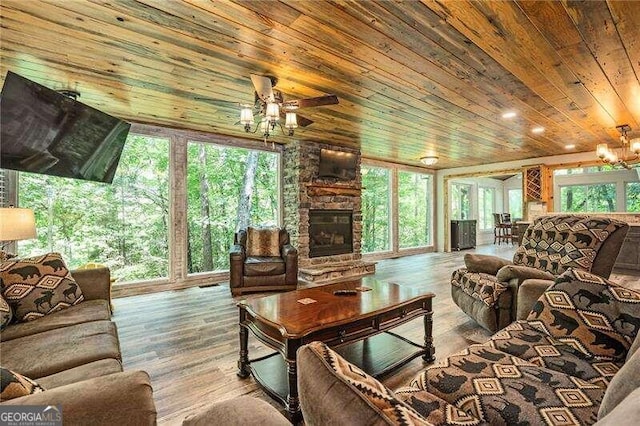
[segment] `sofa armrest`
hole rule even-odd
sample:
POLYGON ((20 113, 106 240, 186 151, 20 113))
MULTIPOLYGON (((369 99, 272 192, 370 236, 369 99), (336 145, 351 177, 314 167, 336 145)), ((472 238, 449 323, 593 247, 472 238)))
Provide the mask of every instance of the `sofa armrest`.
POLYGON ((148 374, 142 371, 127 372, 111 374, 55 388, 38 393, 10 400, 2 404, 9 405, 58 405, 62 407, 62 417, 65 425, 154 425, 156 421, 156 410, 152 396, 152 389, 148 374))
POLYGON ((96 268, 94 269, 80 269, 72 270, 71 274, 75 281, 76 281, 82 292, 85 300, 96 300, 100 299, 108 301, 111 306, 111 289, 110 270, 107 268, 96 268))
POLYGON ((297 351, 298 383, 299 399, 305 423, 311 425, 384 425, 399 423, 393 416, 393 412, 399 410, 406 416, 405 420, 408 425, 418 423, 425 420, 413 416, 418 414, 412 411, 382 384, 356 367, 350 364, 322 343, 313 342, 302 347, 297 351))
POLYGON ((231 246, 229 254, 230 258, 230 268, 229 272, 230 278, 230 287, 233 289, 242 287, 243 282, 244 266, 245 254, 243 246, 239 244, 235 244, 231 246))
POLYGON ((536 279, 549 280, 553 281, 556 277, 551 273, 530 267, 517 265, 506 265, 497 272, 496 277, 500 282, 507 282, 516 279, 521 283, 528 279, 536 279))
POLYGON ((296 248, 289 244, 284 244, 281 249, 281 256, 286 259, 288 257, 298 256, 298 252, 296 248))
POLYGON ((496 256, 476 254, 465 254, 464 259, 465 264, 468 271, 471 272, 486 273, 492 275, 496 275, 501 268, 507 265, 512 265, 512 262, 507 259, 501 258, 496 256))
POLYGON ((297 284, 298 266, 298 252, 296 248, 289 244, 283 245, 281 250, 282 256, 285 262, 285 284, 290 285, 297 284))
POLYGON ((529 279, 524 281, 523 281, 517 290, 517 305, 516 320, 526 320, 533 306, 540 297, 554 282, 553 280, 537 279, 529 279))

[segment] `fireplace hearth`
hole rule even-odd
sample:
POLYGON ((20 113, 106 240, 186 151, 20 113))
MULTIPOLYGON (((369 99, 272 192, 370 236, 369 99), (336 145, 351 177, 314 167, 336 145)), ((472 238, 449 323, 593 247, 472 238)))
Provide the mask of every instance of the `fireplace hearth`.
POLYGON ((332 256, 330 255, 348 254, 353 252, 353 212, 350 210, 309 210, 309 257, 332 256))

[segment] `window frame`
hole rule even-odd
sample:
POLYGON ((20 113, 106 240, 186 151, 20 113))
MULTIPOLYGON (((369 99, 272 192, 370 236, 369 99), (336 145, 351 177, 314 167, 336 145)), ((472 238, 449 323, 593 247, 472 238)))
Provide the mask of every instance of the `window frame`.
MULTIPOLYGON (((387 217, 388 227, 388 249, 366 252, 362 250, 362 255, 367 255, 393 252, 394 230, 392 217, 393 207, 392 197, 393 195, 392 186, 393 176, 392 169, 377 165, 369 165, 362 161, 361 168, 361 174, 362 172, 362 168, 374 168, 386 170, 388 178, 387 183, 387 198, 388 202, 387 207, 388 213, 387 217)), ((362 223, 363 231, 363 235, 362 239, 364 240, 364 224, 365 218, 363 213, 362 223)), ((362 192, 366 191, 366 187, 362 187, 362 192)))
POLYGON ((477 202, 478 210, 477 208, 478 218, 477 217, 478 225, 478 230, 481 232, 493 232, 494 226, 493 213, 496 213, 496 203, 497 205, 496 194, 497 192, 495 187, 478 185, 478 189, 477 202), (480 193, 488 190, 491 194, 492 201, 491 199, 490 214, 485 211, 486 207, 483 202, 485 200, 481 197, 480 193), (483 227, 483 218, 485 223, 483 227), (485 214, 487 217, 482 218, 485 214))
POLYGON ((370 260, 378 260, 431 252, 435 251, 437 233, 435 212, 436 208, 435 202, 436 198, 436 176, 434 171, 418 167, 397 164, 363 157, 361 163, 362 166, 384 168, 390 170, 391 188, 391 195, 390 199, 391 203, 390 212, 391 236, 391 250, 368 253, 362 253, 363 259, 370 260), (429 244, 425 246, 406 248, 400 248, 398 238, 399 233, 398 210, 398 171, 407 171, 431 176, 428 195, 430 194, 428 218, 432 224, 429 244))

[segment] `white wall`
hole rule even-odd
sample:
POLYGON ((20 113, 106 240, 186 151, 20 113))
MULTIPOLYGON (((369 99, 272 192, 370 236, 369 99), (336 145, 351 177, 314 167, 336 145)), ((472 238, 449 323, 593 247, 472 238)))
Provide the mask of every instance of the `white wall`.
MULTIPOLYGON (((437 237, 436 251, 444 251, 444 235, 445 231, 444 216, 444 211, 445 207, 443 193, 444 195, 444 177, 449 176, 471 173, 484 172, 490 173, 495 171, 520 168, 524 166, 543 164, 549 165, 585 161, 592 161, 596 159, 595 152, 587 152, 583 153, 534 158, 523 160, 514 161, 459 168, 444 169, 436 171, 436 192, 438 195, 436 199, 437 237)), ((448 223, 445 227, 449 227, 448 223)))

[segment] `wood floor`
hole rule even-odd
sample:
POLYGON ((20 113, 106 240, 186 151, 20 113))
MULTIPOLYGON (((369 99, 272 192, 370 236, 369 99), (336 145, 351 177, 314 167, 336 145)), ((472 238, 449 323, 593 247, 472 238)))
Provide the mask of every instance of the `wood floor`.
MULTIPOLYGON (((179 424, 188 413, 196 411, 213 402, 248 394, 264 399, 275 406, 281 407, 260 390, 252 378, 242 380, 235 375, 239 349, 236 302, 241 298, 233 299, 226 284, 216 286, 197 288, 116 299, 114 319, 118 326, 125 370, 146 370, 151 376, 159 424, 179 424)), ((459 309, 451 300, 449 279, 452 271, 463 264, 462 256, 472 251, 424 254, 378 262, 376 278, 435 293, 434 306, 434 340, 437 359, 464 348, 468 344, 486 339, 489 335, 459 309)), ((417 359, 384 378, 383 382, 392 389, 404 384, 424 367, 422 360, 417 359)), ((422 321, 418 319, 396 329, 403 336, 420 341, 422 337, 422 321)), ((513 246, 480 246, 475 252, 498 255, 507 258, 513 256, 513 246)), ((250 337, 250 356, 254 356, 272 352, 250 337)))

